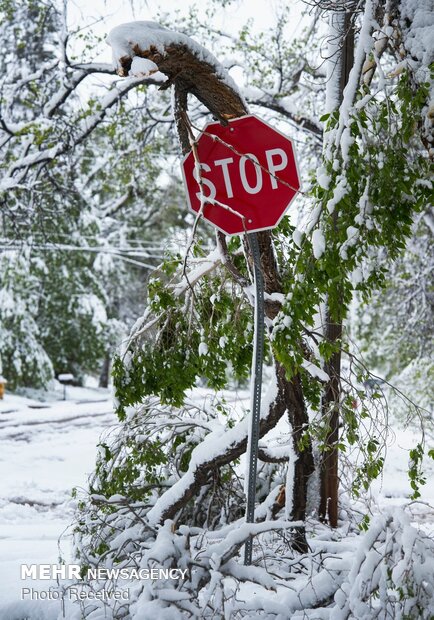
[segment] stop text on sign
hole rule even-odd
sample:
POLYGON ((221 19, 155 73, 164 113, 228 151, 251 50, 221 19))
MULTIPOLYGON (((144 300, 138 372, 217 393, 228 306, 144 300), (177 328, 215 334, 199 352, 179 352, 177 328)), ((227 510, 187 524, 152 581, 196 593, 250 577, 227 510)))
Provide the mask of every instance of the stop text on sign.
POLYGON ((249 115, 232 121, 226 126, 216 123, 209 123, 198 138, 196 147, 198 162, 190 152, 185 158, 182 165, 184 181, 190 208, 197 213, 201 210, 205 219, 227 234, 237 234, 267 229, 276 226, 283 216, 300 187, 300 183, 292 141, 287 137, 257 117, 249 115))
MULTIPOLYGON (((213 161, 214 167, 221 168, 227 198, 234 198, 234 191, 231 176, 238 174, 235 180, 236 185, 240 182, 245 192, 252 194, 256 194, 263 189, 264 175, 257 156, 252 153, 247 153, 238 159, 238 165, 231 166, 234 162, 234 157, 229 157, 213 161), (248 175, 246 169, 249 162, 253 172, 248 175)), ((270 183, 272 189, 278 189, 278 182, 276 178, 276 173, 285 169, 288 164, 288 157, 285 151, 279 148, 271 149, 265 151, 265 156, 267 164, 265 173, 270 183), (275 161, 280 158, 279 162, 275 161)), ((211 172, 212 168, 208 163, 200 163, 201 173, 196 167, 193 171, 194 178, 199 183, 201 176, 203 184, 209 189, 209 194, 203 197, 213 200, 217 198, 217 188, 211 180, 203 176, 202 171, 211 172)), ((196 194, 200 201, 201 195, 201 191, 196 194)))

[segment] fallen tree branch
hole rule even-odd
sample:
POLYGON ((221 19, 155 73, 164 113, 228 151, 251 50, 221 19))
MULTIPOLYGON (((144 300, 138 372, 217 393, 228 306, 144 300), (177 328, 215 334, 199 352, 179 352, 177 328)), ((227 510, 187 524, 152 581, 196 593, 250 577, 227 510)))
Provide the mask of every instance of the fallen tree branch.
MULTIPOLYGON (((178 511, 195 495, 206 481, 209 473, 214 470, 232 462, 246 451, 248 434, 248 418, 246 417, 234 427, 223 433, 219 430, 208 434, 202 443, 193 450, 188 470, 179 481, 174 484, 171 489, 162 495, 148 514, 149 522, 153 524, 163 523, 167 519, 173 519, 178 511)), ((281 371, 276 374, 276 383, 271 387, 264 400, 269 400, 271 404, 265 414, 262 414, 260 422, 260 438, 275 426, 286 410, 286 404, 282 396, 281 383, 285 376, 281 371)))

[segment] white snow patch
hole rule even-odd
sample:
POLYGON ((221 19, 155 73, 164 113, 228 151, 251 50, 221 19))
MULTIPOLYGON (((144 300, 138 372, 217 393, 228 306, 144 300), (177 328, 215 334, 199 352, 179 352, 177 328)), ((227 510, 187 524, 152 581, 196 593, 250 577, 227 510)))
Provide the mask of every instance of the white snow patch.
POLYGON ((317 378, 324 382, 330 381, 329 375, 323 370, 311 362, 307 360, 303 360, 302 366, 312 377, 317 378))
POLYGON ((296 228, 295 228, 292 234, 292 238, 295 244, 300 248, 302 247, 302 243, 303 237, 304 236, 303 232, 296 228))
POLYGON ((134 77, 145 76, 150 75, 158 71, 158 66, 153 62, 151 60, 135 56, 132 61, 131 67, 128 75, 134 77))
POLYGON ((327 209, 330 214, 334 212, 335 207, 340 201, 347 193, 347 182, 345 178, 342 178, 337 184, 334 191, 333 196, 327 203, 327 209))
POLYGON ((353 285, 353 286, 357 286, 359 284, 363 281, 363 273, 362 268, 358 267, 353 270, 353 271, 350 276, 350 279, 353 285))
POLYGON ((226 347, 227 341, 227 337, 225 336, 221 336, 219 339, 219 347, 223 349, 226 347))
POLYGON ((321 188, 327 190, 329 187, 331 180, 324 167, 320 167, 318 170, 317 175, 317 181, 321 188))
POLYGON ((326 248, 326 244, 325 239, 323 233, 320 229, 314 229, 312 236, 312 242, 314 257, 317 259, 321 258, 326 248))
POLYGON ((203 356, 207 355, 208 351, 208 346, 206 342, 200 342, 198 350, 199 356, 203 356))

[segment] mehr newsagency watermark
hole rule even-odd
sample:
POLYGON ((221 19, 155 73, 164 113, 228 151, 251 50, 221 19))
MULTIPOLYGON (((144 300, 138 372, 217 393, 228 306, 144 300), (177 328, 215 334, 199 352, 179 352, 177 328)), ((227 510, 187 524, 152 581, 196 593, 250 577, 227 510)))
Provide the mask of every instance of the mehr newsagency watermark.
POLYGON ((21 587, 21 600, 59 600, 66 597, 72 600, 82 601, 86 600, 121 601, 129 600, 129 587, 104 588, 98 589, 86 587, 91 581, 118 583, 120 579, 123 583, 138 580, 173 580, 184 579, 187 573, 187 569, 169 568, 88 568, 84 574, 81 566, 74 564, 22 564, 21 569, 21 580, 58 580, 73 581, 72 585, 59 589, 52 587, 45 589, 39 589, 32 587, 21 587))

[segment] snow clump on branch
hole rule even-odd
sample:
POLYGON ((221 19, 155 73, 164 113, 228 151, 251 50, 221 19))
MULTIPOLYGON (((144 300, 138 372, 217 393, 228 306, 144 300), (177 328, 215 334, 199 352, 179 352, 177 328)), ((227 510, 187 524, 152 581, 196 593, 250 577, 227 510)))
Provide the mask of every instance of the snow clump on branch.
POLYGON ((130 60, 137 56, 145 56, 157 53, 165 57, 169 47, 178 46, 185 46, 198 60, 211 66, 218 78, 237 93, 239 93, 238 87, 222 64, 205 48, 185 34, 169 30, 154 21, 137 21, 119 25, 110 31, 106 41, 112 48, 114 65, 121 76, 126 76, 130 70, 130 60))

